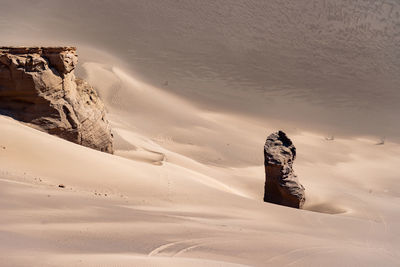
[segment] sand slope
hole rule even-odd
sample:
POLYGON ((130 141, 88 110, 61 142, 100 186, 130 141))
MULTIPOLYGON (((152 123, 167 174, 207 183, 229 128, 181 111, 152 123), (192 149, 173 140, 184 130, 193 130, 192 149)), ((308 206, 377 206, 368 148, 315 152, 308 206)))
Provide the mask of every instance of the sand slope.
POLYGON ((87 62, 84 67, 87 79, 96 86, 108 106, 116 137, 116 155, 110 155, 73 144, 30 128, 6 117, 0 117, 0 261, 2 266, 44 266, 232 266, 236 264, 255 266, 398 266, 400 262, 400 231, 399 227, 400 189, 397 185, 400 146, 388 142, 382 146, 374 145, 375 141, 367 138, 326 140, 320 135, 288 129, 299 152, 295 167, 306 190, 307 197, 306 210, 292 209, 262 202, 264 176, 262 162, 262 144, 267 133, 275 128, 279 123, 251 118, 238 114, 204 110, 183 99, 141 82, 117 67, 87 62))

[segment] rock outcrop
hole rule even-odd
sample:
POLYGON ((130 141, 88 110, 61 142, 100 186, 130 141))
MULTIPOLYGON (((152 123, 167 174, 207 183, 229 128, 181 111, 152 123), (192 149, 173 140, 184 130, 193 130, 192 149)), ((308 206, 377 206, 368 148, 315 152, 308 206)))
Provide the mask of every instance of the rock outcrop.
POLYGON ((278 131, 268 136, 264 147, 264 161, 266 177, 264 196, 264 201, 296 208, 302 208, 305 201, 304 187, 299 183, 298 179, 293 170, 293 165, 296 155, 296 149, 292 142, 283 131, 278 131))
POLYGON ((106 117, 105 107, 95 91, 87 82, 75 78, 74 71, 78 61, 75 47, 1 47, 0 52, 0 114, 7 115, 26 123, 31 126, 81 145, 113 154, 113 143, 110 125, 106 117))

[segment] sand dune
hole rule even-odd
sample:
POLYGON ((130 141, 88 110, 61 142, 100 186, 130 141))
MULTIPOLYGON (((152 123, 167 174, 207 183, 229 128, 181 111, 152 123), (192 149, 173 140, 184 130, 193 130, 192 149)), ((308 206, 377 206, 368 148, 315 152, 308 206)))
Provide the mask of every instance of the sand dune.
POLYGON ((267 2, 254 0, 243 1, 223 0, 216 2, 190 0, 116 1, 71 1, 68 5, 62 0, 40 0, 33 10, 31 0, 3 0, 0 12, 1 38, 3 45, 78 45, 82 59, 93 61, 93 51, 103 51, 120 59, 129 71, 133 71, 144 81, 155 86, 159 86, 169 82, 163 89, 188 98, 205 108, 220 109, 249 114, 253 117, 274 117, 298 128, 307 124, 306 128, 323 133, 354 137, 363 134, 382 136, 398 140, 400 129, 396 124, 400 96, 398 92, 400 64, 398 47, 399 39, 400 6, 397 0, 352 1, 340 0, 325 1, 317 0, 271 0, 267 2), (24 20, 18 19, 20 14, 24 14, 24 20), (280 109, 282 105, 291 107, 287 109, 280 109))
POLYGON ((80 63, 77 73, 95 87, 106 105, 114 133, 115 155, 98 152, 41 132, 0 114, 0 266, 400 266, 400 196, 399 175, 400 155, 398 115, 399 111, 399 3, 394 0, 359 1, 174 1, 67 1, 44 0, 36 2, 4 0, 0 10, 0 39, 4 45, 77 45, 80 63), (263 202, 264 172, 262 148, 267 135, 279 129, 286 131, 298 149, 295 170, 306 189, 306 203, 303 211, 263 202), (387 136, 384 145, 376 145, 383 135, 387 136), (334 140, 325 139, 334 134, 334 140))
MULTIPOLYGON (((41 266, 98 266, 105 264, 127 266, 229 266, 234 263, 255 266, 362 265, 377 265, 396 266, 399 262, 398 224, 399 190, 394 184, 397 179, 400 147, 392 142, 378 147, 369 139, 337 139, 333 142, 326 141, 322 136, 306 132, 294 134, 293 139, 300 152, 295 166, 307 192, 306 210, 296 210, 262 202, 264 176, 259 153, 265 131, 262 122, 247 120, 235 114, 205 112, 184 100, 138 82, 138 89, 134 85, 134 78, 122 75, 118 69, 108 68, 107 80, 116 81, 113 86, 97 86, 108 104, 116 136, 116 155, 110 155, 79 146, 35 130, 6 117, 0 117, 1 137, 1 211, 1 259, 9 266, 24 266, 33 259, 41 266), (222 140, 208 136, 205 131, 215 131, 225 143, 217 145, 222 140), (243 139, 243 129, 255 136, 243 139), (253 154, 248 160, 238 164, 242 157, 253 154), (165 108, 166 102, 180 111, 165 108), (214 158, 217 151, 227 158, 214 158), (179 128, 180 123, 187 125, 186 132, 179 128), (127 107, 142 110, 140 115, 127 107), (154 121, 146 127, 146 119, 154 121), (260 144, 252 143, 261 138, 260 144)), ((88 79, 104 77, 105 69, 95 64, 86 64, 88 79)))

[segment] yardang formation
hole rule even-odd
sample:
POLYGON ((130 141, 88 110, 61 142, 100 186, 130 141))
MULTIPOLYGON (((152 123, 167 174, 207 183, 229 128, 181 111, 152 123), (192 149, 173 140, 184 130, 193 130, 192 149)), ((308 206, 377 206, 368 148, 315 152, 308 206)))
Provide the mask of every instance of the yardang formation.
POLYGON ((296 155, 296 149, 292 142, 283 131, 278 131, 268 136, 264 147, 264 161, 266 177, 265 186, 264 201, 296 208, 302 208, 305 201, 304 187, 299 183, 298 179, 293 170, 293 165, 296 155))
POLYGON ((106 117, 105 107, 94 89, 84 80, 75 78, 74 71, 78 61, 75 47, 1 47, 0 52, 0 114, 9 116, 26 123, 31 126, 78 144, 109 153, 113 153, 113 145, 110 125, 106 117))

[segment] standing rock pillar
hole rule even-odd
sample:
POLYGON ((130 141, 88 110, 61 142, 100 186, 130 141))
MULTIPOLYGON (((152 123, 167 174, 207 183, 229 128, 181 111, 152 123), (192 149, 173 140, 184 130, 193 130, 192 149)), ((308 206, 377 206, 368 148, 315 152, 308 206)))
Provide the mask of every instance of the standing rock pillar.
POLYGON ((298 179, 293 170, 293 165, 296 155, 296 149, 292 142, 283 131, 278 131, 268 136, 264 147, 264 161, 266 177, 264 196, 264 201, 295 208, 302 208, 305 201, 304 187, 299 183, 298 179))

